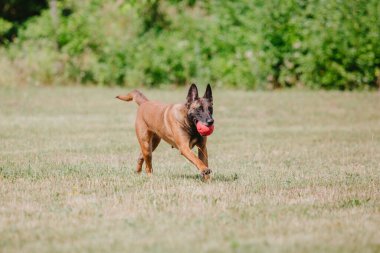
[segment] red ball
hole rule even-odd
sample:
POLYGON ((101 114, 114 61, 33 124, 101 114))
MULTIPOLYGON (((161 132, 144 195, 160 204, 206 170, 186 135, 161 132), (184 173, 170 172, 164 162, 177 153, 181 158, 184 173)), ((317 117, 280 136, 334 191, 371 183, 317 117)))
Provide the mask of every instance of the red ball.
POLYGON ((200 135, 205 136, 211 135, 214 130, 214 125, 208 126, 207 126, 200 122, 199 122, 196 124, 197 130, 198 131, 200 135))

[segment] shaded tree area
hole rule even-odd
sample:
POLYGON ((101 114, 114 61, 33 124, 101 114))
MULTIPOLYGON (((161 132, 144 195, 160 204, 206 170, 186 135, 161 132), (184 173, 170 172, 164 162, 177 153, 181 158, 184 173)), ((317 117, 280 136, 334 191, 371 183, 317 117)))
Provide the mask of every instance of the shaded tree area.
POLYGON ((153 87, 164 85, 183 85, 194 80, 205 83, 210 82, 220 86, 254 89, 267 89, 291 87, 301 87, 344 90, 365 89, 378 89, 380 84, 380 0, 368 0, 343 1, 335 0, 292 0, 288 1, 266 0, 215 1, 211 0, 132 0, 128 1, 100 0, 20 1, 11 0, 1 4, 0 35, 3 41, 8 40, 1 49, 0 53, 7 65, 22 71, 20 82, 45 84, 66 83, 133 86, 143 85, 153 87))
POLYGON ((33 16, 39 15, 44 8, 45 10, 48 6, 48 2, 45 0, 4 0, 0 2, 0 42, 3 42, 5 39, 10 40, 16 36, 18 28, 21 25, 28 19, 33 16))

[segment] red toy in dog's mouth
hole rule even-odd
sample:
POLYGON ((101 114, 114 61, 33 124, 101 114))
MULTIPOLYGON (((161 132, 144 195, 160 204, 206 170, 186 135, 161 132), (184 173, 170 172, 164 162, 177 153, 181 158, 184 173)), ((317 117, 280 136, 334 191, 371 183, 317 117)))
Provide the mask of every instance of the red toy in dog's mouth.
POLYGON ((214 125, 208 126, 198 121, 196 125, 197 131, 198 131, 200 135, 204 136, 208 136, 212 134, 214 130, 214 125))

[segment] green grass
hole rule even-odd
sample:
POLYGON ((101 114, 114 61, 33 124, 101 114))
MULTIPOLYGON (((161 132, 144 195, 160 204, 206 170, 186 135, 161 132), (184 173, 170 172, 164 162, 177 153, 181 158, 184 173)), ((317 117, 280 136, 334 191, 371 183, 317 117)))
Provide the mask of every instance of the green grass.
MULTIPOLYGON (((135 104, 118 101, 114 96, 128 91, 119 89, 69 87, 65 88, 0 88, 0 252, 18 252, 380 252, 380 95, 375 93, 302 92, 270 92, 214 91, 216 128, 209 140, 210 167, 214 172, 211 183, 202 183, 195 168, 166 143, 162 142, 153 156, 154 176, 136 175, 134 171, 139 149, 134 132, 135 104)), ((181 89, 170 91, 145 90, 149 98, 170 102, 184 102, 186 91, 181 89)))

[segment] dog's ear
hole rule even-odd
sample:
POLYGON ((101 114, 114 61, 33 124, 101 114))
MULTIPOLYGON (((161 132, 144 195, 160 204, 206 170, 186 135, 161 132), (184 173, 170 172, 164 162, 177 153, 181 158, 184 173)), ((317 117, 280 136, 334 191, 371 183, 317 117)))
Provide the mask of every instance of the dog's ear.
POLYGON ((194 101, 198 99, 199 98, 198 94, 198 90, 196 85, 193 83, 189 89, 187 97, 187 103, 190 104, 194 101))
POLYGON ((211 102, 213 99, 212 94, 212 90, 210 84, 208 84, 204 95, 203 98, 209 99, 211 102))

